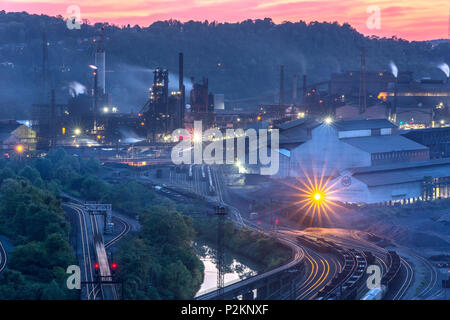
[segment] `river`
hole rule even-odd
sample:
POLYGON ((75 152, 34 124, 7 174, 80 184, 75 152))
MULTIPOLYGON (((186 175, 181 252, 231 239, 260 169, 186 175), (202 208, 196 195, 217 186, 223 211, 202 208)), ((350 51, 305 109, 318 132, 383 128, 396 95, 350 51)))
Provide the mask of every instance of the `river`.
MULTIPOLYGON (((261 270, 261 266, 244 257, 232 253, 228 250, 225 250, 224 258, 226 267, 225 268, 226 272, 224 276, 224 284, 227 285, 241 280, 257 274, 257 270, 261 270)), ((211 243, 201 242, 197 242, 195 246, 198 256, 204 265, 204 280, 199 290, 196 295, 197 296, 204 294, 217 289, 217 273, 218 273, 215 256, 215 248, 211 243)))

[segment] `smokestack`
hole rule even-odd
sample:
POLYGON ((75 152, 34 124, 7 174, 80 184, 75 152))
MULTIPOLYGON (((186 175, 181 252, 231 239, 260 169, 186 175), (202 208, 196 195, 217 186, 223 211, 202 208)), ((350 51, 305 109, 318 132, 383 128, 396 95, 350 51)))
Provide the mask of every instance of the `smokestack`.
POLYGON ((179 54, 179 91, 182 91, 183 89, 184 84, 183 83, 183 79, 184 75, 183 74, 184 70, 183 61, 183 54, 181 51, 179 54))
POLYGON ((106 90, 105 83, 105 67, 106 69, 105 62, 105 51, 103 50, 97 50, 95 54, 95 65, 98 69, 97 68, 98 78, 98 85, 99 89, 102 94, 105 94, 106 90))
POLYGON ((303 76, 303 99, 306 96, 307 92, 307 77, 305 73, 303 76))
POLYGON ((292 96, 293 104, 297 104, 297 75, 294 75, 293 78, 293 89, 292 96))
POLYGON ((98 69, 95 69, 93 73, 94 77, 94 93, 93 91, 94 97, 94 102, 93 100, 94 105, 93 109, 94 119, 94 129, 96 132, 97 126, 96 127, 97 123, 98 104, 98 69))
POLYGON ((281 65, 280 68, 280 88, 279 103, 280 105, 284 105, 285 104, 284 95, 284 65, 281 65))
POLYGON ((181 92, 180 109, 179 120, 178 127, 184 127, 185 106, 185 96, 184 75, 184 59, 183 54, 181 51, 179 54, 179 91, 181 92))
POLYGON ((396 77, 395 79, 394 97, 394 105, 392 109, 391 120, 392 121, 395 123, 396 123, 397 110, 398 96, 398 81, 396 77))

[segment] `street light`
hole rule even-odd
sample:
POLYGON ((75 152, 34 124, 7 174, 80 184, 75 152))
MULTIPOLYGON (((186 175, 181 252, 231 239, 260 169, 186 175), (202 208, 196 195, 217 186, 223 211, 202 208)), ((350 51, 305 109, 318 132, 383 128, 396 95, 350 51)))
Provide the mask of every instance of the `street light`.
POLYGON ((326 117, 324 120, 325 124, 330 125, 333 121, 334 120, 330 117, 326 117))
POLYGON ((79 136, 81 133, 81 129, 79 128, 75 128, 74 131, 75 135, 79 136))
POLYGON ((16 146, 15 149, 17 153, 21 153, 25 150, 24 149, 23 145, 20 145, 20 144, 16 146))

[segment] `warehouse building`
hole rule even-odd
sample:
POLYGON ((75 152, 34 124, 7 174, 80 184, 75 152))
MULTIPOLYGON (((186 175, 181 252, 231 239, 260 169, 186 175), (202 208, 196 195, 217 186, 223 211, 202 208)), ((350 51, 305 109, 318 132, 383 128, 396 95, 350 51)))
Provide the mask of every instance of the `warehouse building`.
POLYGON ((371 167, 355 168, 342 173, 341 175, 330 182, 333 190, 333 198, 342 202, 371 204, 378 203, 388 204, 401 203, 401 204, 410 203, 420 200, 431 200, 441 198, 446 198, 450 196, 450 159, 438 159, 425 161, 406 163, 398 163, 371 167))
POLYGON ((0 123, 0 146, 2 150, 7 151, 15 150, 17 146, 21 146, 24 151, 32 151, 36 150, 36 145, 37 141, 36 136, 36 132, 31 129, 28 125, 19 122, 15 120, 2 120, 0 123))
POLYGON ((429 148, 395 133, 396 125, 385 119, 338 121, 337 122, 321 123, 309 118, 293 121, 279 126, 280 134, 280 168, 276 178, 301 177, 315 175, 322 175, 327 177, 334 176, 345 170, 362 167, 368 167, 386 164, 429 160, 429 148))
POLYGON ((383 204, 409 203, 419 200, 429 200, 450 197, 450 159, 430 159, 430 151, 428 147, 398 134, 394 124, 385 119, 321 122, 308 118, 290 122, 279 126, 280 134, 280 166, 278 174, 272 178, 283 179, 297 178, 306 181, 306 177, 323 177, 331 189, 329 198, 346 203, 383 204))

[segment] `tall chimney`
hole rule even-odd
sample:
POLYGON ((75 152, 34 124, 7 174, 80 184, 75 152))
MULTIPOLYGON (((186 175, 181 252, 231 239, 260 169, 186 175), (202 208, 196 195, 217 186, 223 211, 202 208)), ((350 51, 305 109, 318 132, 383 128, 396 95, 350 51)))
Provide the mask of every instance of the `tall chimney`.
POLYGON ((94 119, 94 131, 98 130, 97 129, 98 108, 98 70, 96 69, 93 74, 94 76, 94 93, 93 91, 94 97, 94 105, 93 109, 94 119))
POLYGON ((294 75, 293 78, 293 89, 292 96, 293 104, 297 104, 297 75, 294 75))
POLYGON ((179 90, 181 93, 180 106, 179 123, 176 125, 179 127, 184 127, 185 107, 185 96, 184 75, 184 59, 183 54, 181 51, 179 54, 179 90))
POLYGON ((280 105, 284 105, 285 104, 284 95, 284 65, 281 65, 280 68, 280 86, 279 103, 280 105))
POLYGON ((103 50, 97 50, 95 54, 95 65, 98 69, 97 68, 98 84, 98 89, 100 94, 105 94, 106 90, 106 78, 105 71, 106 73, 105 55, 105 51, 103 50))
POLYGON ((398 95, 398 78, 395 78, 394 98, 394 104, 391 116, 391 120, 395 123, 397 122, 397 113, 398 95))
POLYGON ((183 81, 183 76, 184 78, 183 71, 184 73, 183 58, 183 54, 181 51, 179 54, 179 91, 182 91, 184 86, 183 81))
POLYGON ((305 73, 303 76, 303 99, 304 99, 307 93, 307 77, 305 73))

